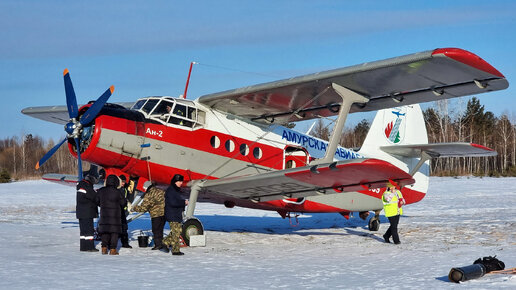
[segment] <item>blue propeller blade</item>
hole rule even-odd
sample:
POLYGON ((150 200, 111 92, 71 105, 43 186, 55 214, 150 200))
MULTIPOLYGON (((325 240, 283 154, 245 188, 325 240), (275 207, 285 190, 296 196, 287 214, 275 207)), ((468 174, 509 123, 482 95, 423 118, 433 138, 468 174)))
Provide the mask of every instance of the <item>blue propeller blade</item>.
POLYGON ((112 86, 102 94, 82 116, 79 122, 83 125, 85 125, 91 122, 95 118, 114 91, 114 86, 112 86))
POLYGON ((63 73, 64 80, 65 90, 67 105, 69 116, 71 118, 76 118, 78 115, 78 107, 74 90, 69 73, 68 69, 65 69, 63 73))
POLYGON ((79 143, 79 138, 74 138, 76 146, 77 151, 78 163, 78 179, 80 182, 83 178, 82 163, 82 159, 81 159, 79 143))
POLYGON ((44 155, 38 162, 35 167, 36 170, 48 160, 59 148, 67 139, 68 138, 64 138, 60 143, 55 146, 44 155))

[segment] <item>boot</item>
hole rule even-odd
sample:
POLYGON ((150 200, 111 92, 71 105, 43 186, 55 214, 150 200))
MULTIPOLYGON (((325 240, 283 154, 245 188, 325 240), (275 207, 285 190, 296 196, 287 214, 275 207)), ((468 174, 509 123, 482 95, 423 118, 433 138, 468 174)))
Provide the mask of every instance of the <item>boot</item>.
POLYGON ((112 255, 119 255, 119 254, 116 249, 110 249, 110 250, 109 254, 112 255))
POLYGON ((172 255, 184 255, 184 253, 179 251, 177 252, 172 252, 172 255))
POLYGON ((384 234, 383 237, 386 243, 390 243, 389 237, 384 234))
POLYGON ((102 253, 103 255, 107 255, 108 254, 108 250, 107 247, 102 247, 102 253))

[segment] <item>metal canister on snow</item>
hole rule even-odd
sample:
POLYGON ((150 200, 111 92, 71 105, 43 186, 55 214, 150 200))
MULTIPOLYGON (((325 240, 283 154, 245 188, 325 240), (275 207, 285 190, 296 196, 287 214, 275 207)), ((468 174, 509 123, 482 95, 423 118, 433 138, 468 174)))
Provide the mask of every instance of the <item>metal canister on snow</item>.
POLYGON ((485 275, 486 273, 486 269, 484 265, 482 264, 475 264, 471 265, 457 268, 452 268, 449 273, 448 277, 450 281, 457 283, 462 282, 473 279, 479 278, 485 275))

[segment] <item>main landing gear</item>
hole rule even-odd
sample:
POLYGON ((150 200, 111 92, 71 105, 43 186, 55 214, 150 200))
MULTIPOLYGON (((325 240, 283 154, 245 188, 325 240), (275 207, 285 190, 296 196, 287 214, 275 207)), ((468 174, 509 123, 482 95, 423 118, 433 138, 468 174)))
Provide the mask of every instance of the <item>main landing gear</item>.
POLYGON ((370 231, 378 231, 380 226, 380 214, 381 210, 377 210, 376 212, 375 210, 375 216, 370 218, 370 219, 368 223, 368 227, 370 231))
POLYGON ((186 220, 185 220, 182 225, 182 236, 184 241, 186 245, 190 246, 190 237, 193 236, 200 235, 204 235, 204 231, 202 223, 196 218, 190 218, 186 220))
POLYGON ((204 229, 202 224, 200 220, 194 217, 193 215, 198 197, 199 191, 201 190, 201 186, 197 183, 196 183, 191 187, 191 191, 188 205, 184 221, 182 227, 182 237, 186 245, 191 246, 195 246, 191 244, 192 236, 201 236, 204 240, 204 229))

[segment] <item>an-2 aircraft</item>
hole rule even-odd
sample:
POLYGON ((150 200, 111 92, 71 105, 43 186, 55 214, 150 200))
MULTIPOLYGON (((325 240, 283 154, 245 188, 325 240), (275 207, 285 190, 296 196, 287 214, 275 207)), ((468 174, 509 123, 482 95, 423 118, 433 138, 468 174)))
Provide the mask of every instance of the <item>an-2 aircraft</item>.
MULTIPOLYGON (((427 192, 429 179, 429 162, 431 158, 458 156, 496 156, 495 151, 477 144, 463 143, 428 144, 426 128, 419 103, 500 90, 508 88, 508 81, 500 72, 475 54, 458 48, 443 48, 277 81, 202 96, 194 100, 162 96, 141 98, 134 103, 116 104, 106 103, 114 88, 112 87, 94 102, 78 107, 68 69, 63 72, 67 106, 26 108, 21 112, 36 118, 65 125, 66 137, 43 157, 36 167, 41 166, 66 140, 72 156, 104 168, 108 174, 124 174, 137 182, 139 188, 148 179, 160 185, 168 185, 173 174, 183 174, 191 193, 183 228, 183 237, 188 245, 190 235, 203 234, 203 224, 193 216, 197 200, 219 203, 230 208, 236 206, 276 211, 284 218, 290 213, 339 213, 348 218, 351 212, 358 212, 364 220, 372 210, 376 214, 369 219, 369 230, 378 230, 385 182, 396 182, 408 204, 422 200, 427 192), (378 111, 360 150, 343 149, 339 144, 347 113, 378 111), (285 127, 289 123, 331 116, 337 116, 329 142, 285 127)), ((48 173, 43 179, 60 182, 78 182, 76 177, 48 173)), ((82 179, 82 167, 77 178, 82 179)))

